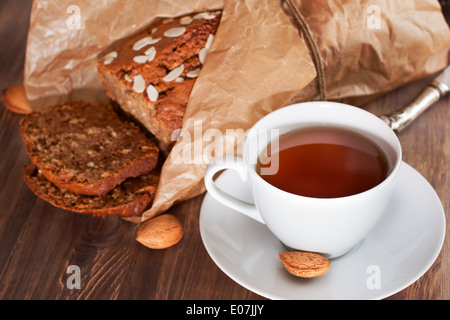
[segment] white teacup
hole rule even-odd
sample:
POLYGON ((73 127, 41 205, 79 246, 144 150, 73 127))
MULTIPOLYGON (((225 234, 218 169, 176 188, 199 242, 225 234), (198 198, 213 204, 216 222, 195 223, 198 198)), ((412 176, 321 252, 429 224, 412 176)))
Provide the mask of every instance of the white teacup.
POLYGON ((305 102, 281 108, 269 114, 257 122, 248 132, 244 144, 243 157, 226 157, 213 159, 207 167, 204 180, 208 192, 219 202, 264 224, 285 245, 294 250, 317 252, 329 258, 338 257, 348 252, 366 236, 384 213, 391 197, 401 162, 402 152, 398 138, 389 126, 376 116, 360 108, 333 102, 305 102), (348 196, 336 198, 314 198, 301 196, 281 190, 265 181, 255 170, 257 159, 268 143, 267 134, 275 129, 281 134, 300 128, 318 125, 346 127, 367 137, 378 145, 386 156, 390 167, 388 175, 381 183, 366 191, 348 196), (214 175, 225 169, 236 170, 240 175, 241 179, 250 184, 253 194, 254 204, 248 203, 229 195, 221 190, 214 182, 214 175))

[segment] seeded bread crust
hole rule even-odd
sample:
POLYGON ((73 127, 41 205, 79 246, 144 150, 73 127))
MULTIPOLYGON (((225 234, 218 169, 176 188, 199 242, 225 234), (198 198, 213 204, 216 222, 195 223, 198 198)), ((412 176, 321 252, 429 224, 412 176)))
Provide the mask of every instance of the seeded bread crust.
POLYGON ((221 12, 208 12, 170 19, 163 19, 156 22, 148 28, 102 56, 98 64, 98 70, 109 97, 117 102, 122 109, 144 125, 158 139, 160 149, 167 155, 173 145, 172 133, 177 129, 181 128, 186 106, 196 78, 201 68, 219 24, 221 12))
POLYGON ((89 196, 76 194, 65 189, 59 188, 47 180, 34 164, 31 163, 24 166, 24 179, 31 190, 39 197, 57 207, 70 211, 83 214, 89 214, 99 216, 107 216, 130 217, 139 215, 152 203, 159 179, 159 171, 153 171, 152 173, 135 178, 130 178, 126 180, 107 194, 103 196, 89 196))
POLYGON ((57 186, 78 194, 89 195, 105 195, 118 185, 130 177, 136 177, 151 172, 157 164, 159 151, 154 139, 148 137, 133 123, 122 121, 114 111, 111 105, 100 104, 94 105, 80 101, 49 107, 25 116, 20 123, 20 131, 29 156, 31 160, 48 180, 57 186))

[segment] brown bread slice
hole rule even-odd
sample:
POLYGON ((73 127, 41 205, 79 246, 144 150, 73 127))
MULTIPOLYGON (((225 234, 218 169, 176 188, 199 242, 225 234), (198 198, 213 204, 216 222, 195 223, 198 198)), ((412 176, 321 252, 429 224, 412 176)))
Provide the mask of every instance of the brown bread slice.
POLYGON ((136 216, 143 212, 152 203, 159 179, 159 171, 152 171, 152 173, 135 178, 130 178, 126 180, 107 194, 103 196, 89 196, 76 194, 61 188, 57 187, 46 179, 32 162, 24 167, 24 179, 31 190, 39 197, 57 207, 70 211, 85 214, 90 214, 100 216, 110 216, 129 217, 136 216))
POLYGON ((122 121, 110 105, 98 104, 94 105, 81 101, 49 107, 37 112, 26 115, 22 120, 20 126, 21 134, 31 161, 37 166, 45 177, 57 186, 78 194, 91 195, 104 195, 129 177, 136 177, 151 172, 157 164, 159 151, 153 138, 149 138, 133 123, 122 121))
POLYGON ((162 19, 156 22, 140 33, 111 48, 101 56, 98 65, 98 70, 109 97, 117 102, 124 111, 131 115, 153 133, 158 140, 160 149, 167 155, 174 143, 171 135, 181 127, 186 107, 198 73, 204 62, 203 58, 208 51, 218 27, 221 16, 221 11, 207 12, 169 19, 162 19), (173 69, 182 70, 178 77, 174 78, 166 77, 173 69), (180 30, 184 32, 169 35, 173 30, 180 30), (150 39, 149 44, 141 43, 143 39, 150 39), (134 85, 139 81, 135 79, 140 79, 140 89, 134 85), (148 93, 149 86, 153 95, 148 93), (150 57, 147 61, 146 56, 150 57))

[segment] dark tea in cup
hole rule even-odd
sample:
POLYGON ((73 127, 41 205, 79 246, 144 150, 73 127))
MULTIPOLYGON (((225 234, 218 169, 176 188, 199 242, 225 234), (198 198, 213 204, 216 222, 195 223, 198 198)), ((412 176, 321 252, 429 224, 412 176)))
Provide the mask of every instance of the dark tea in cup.
POLYGON ((320 253, 329 259, 339 257, 349 252, 369 233, 386 211, 395 190, 402 161, 402 149, 397 136, 391 128, 377 116, 360 108, 335 102, 313 101, 282 107, 260 119, 247 133, 241 156, 226 156, 213 159, 206 168, 204 182, 209 194, 222 204, 259 222, 264 223, 274 236, 285 246, 294 250, 320 253), (247 183, 250 198, 226 192, 215 183, 216 174, 224 170, 232 170, 235 174, 233 179, 247 183))
POLYGON ((259 157, 256 166, 256 171, 265 181, 278 188, 287 192, 303 196, 317 198, 335 198, 348 196, 360 193, 373 188, 384 180, 389 173, 389 164, 387 158, 379 147, 371 140, 359 133, 344 128, 324 126, 317 126, 291 131, 279 137, 277 149, 269 144, 263 153, 266 159, 277 159, 278 164, 274 174, 262 174, 261 169, 273 165, 260 160, 264 157, 259 157))

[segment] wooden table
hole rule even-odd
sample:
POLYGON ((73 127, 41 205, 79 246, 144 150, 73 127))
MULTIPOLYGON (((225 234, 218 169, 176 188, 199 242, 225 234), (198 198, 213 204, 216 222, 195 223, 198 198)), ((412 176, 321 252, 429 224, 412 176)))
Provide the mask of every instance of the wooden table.
MULTIPOLYGON (((0 191, 0 299, 215 299, 265 299, 239 285, 229 278, 216 266, 207 253, 200 238, 198 221, 203 195, 177 205, 168 211, 179 217, 185 228, 184 238, 175 246, 165 250, 150 250, 135 240, 137 225, 115 218, 101 218, 71 213, 55 208, 34 196, 22 180, 22 167, 27 161, 27 155, 19 134, 18 125, 21 116, 8 111, 2 104, 0 108, 0 180, 2 185, 0 191), (69 265, 79 265, 81 273, 81 289, 69 289, 66 284, 69 274, 65 272, 69 265)), ((448 222, 450 198, 450 99, 441 101, 399 135, 404 151, 404 160, 420 172, 434 187, 444 206, 448 222)), ((11 85, 22 83, 26 39, 31 1, 19 1, 10 0, 0 2, 0 91, 11 85)), ((440 255, 431 268, 415 283, 387 299, 450 299, 450 243, 447 237, 440 255)), ((419 81, 384 96, 369 104, 364 108, 376 114, 391 112, 406 104, 425 86, 426 81, 419 81)))

